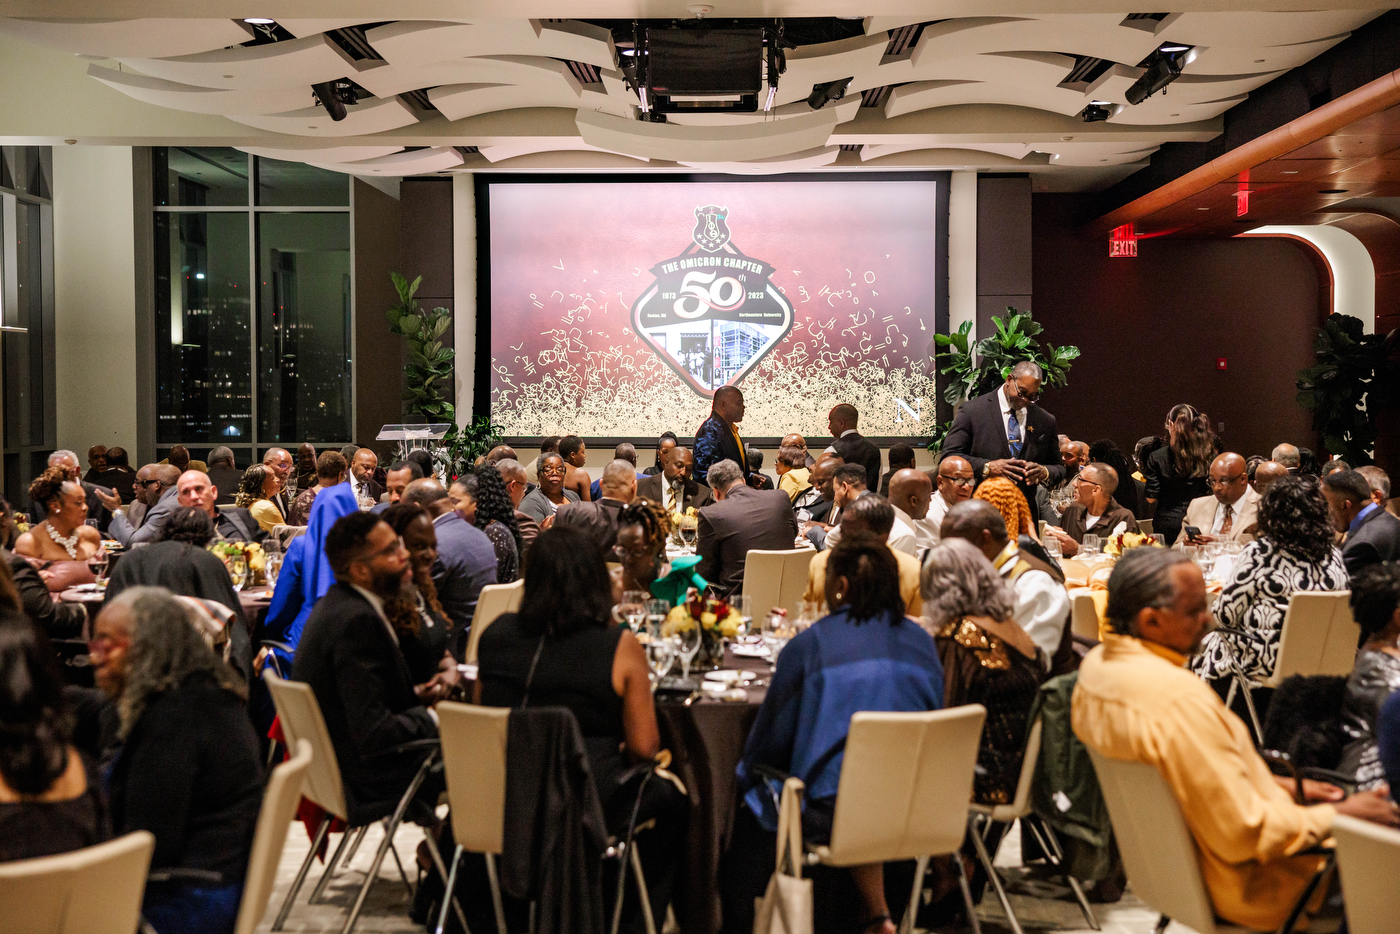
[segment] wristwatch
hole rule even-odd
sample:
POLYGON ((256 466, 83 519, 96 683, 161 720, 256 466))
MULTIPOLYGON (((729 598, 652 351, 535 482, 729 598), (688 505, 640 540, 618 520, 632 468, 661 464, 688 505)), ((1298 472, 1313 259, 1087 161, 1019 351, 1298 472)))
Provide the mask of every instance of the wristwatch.
POLYGON ((990 475, 990 469, 991 461, 986 461, 982 470, 982 479, 987 479, 990 475))

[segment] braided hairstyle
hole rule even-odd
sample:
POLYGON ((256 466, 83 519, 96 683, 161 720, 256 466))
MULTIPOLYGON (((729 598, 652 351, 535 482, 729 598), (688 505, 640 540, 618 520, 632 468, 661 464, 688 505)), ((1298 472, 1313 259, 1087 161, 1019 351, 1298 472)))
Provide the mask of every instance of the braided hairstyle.
POLYGON ((264 484, 268 474, 268 468, 259 463, 248 467, 239 482, 234 502, 236 508, 248 508, 259 500, 266 498, 263 493, 264 484))
POLYGON ((492 521, 498 521, 509 530, 516 544, 517 554, 523 556, 525 548, 515 516, 514 507, 505 484, 496 465, 483 463, 475 466, 470 473, 459 479, 477 501, 476 525, 482 529, 492 521))
POLYGON ((665 540, 671 534, 671 525, 669 515, 660 504, 646 498, 638 497, 623 507, 619 514, 619 528, 629 525, 639 525, 643 528, 649 547, 664 549, 665 540))

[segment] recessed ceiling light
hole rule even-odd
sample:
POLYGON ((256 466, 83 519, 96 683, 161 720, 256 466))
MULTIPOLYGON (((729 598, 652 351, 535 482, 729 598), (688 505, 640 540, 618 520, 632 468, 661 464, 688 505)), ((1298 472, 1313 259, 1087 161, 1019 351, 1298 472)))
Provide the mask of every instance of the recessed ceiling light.
POLYGON ((1168 116, 1175 117, 1179 117, 1181 113, 1172 113, 1168 116))
POLYGON ((1174 53, 1186 51, 1190 48, 1190 46, 1175 44, 1163 44, 1158 51, 1166 53, 1174 53))
POLYGON ((1094 106, 1111 106, 1112 102, 1100 100, 1094 100, 1089 103, 1094 106))
POLYGON ((268 25, 272 24, 276 21, 272 18, 260 17, 248 17, 243 19, 243 22, 252 25, 268 25))
POLYGON ((232 74, 224 74, 222 77, 225 79, 233 79, 235 76, 232 74))

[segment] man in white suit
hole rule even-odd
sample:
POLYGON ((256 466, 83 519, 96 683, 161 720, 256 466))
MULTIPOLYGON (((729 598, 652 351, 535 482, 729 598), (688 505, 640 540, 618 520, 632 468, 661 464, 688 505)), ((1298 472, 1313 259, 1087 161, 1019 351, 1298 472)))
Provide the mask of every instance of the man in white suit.
POLYGON ((1190 501, 1177 543, 1194 544, 1206 544, 1214 542, 1235 542, 1246 543, 1254 540, 1257 530, 1259 497, 1248 484, 1245 459, 1238 454, 1228 452, 1218 456, 1209 467, 1209 483, 1213 494, 1190 501), (1200 534, 1194 537, 1187 534, 1188 527, 1196 529, 1200 534))

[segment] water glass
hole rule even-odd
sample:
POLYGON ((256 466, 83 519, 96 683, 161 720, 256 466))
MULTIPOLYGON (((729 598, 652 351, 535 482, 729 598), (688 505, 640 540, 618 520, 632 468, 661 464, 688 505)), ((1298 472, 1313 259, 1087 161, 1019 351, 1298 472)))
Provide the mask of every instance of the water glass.
POLYGON ((1081 543, 1081 553, 1086 557, 1090 557, 1098 555, 1101 550, 1101 543, 1098 535, 1086 532, 1081 543))
POLYGON ((1165 535, 1161 533, 1153 533, 1150 537, 1153 543, 1159 547, 1166 547, 1165 535))
POLYGON ((1046 535, 1043 539, 1043 543, 1047 554, 1052 558, 1059 559, 1063 556, 1062 548, 1058 539, 1052 535, 1046 535))
POLYGON ((646 645, 646 649, 653 690, 671 669, 674 662, 676 647, 672 640, 662 637, 659 626, 649 627, 648 638, 646 645))
POLYGON ((272 552, 265 555, 264 560, 264 575, 269 588, 275 590, 277 581, 283 561, 283 556, 278 552, 272 552))
POLYGON ((730 597, 731 607, 738 611, 741 617, 743 628, 741 635, 751 632, 753 628, 752 603, 752 596, 745 594, 730 597))
POLYGON ((703 637, 698 625, 694 625, 689 628, 678 633, 679 651, 682 662, 682 678, 688 680, 691 663, 701 648, 703 637))
POLYGON ((647 612, 647 604, 651 598, 648 592, 637 590, 624 591, 622 601, 619 605, 619 611, 629 627, 635 632, 640 630, 646 618, 647 612))
POLYGON ((241 591, 247 581, 248 569, 245 556, 241 554, 236 554, 225 557, 225 563, 230 575, 232 587, 235 592, 241 591))

